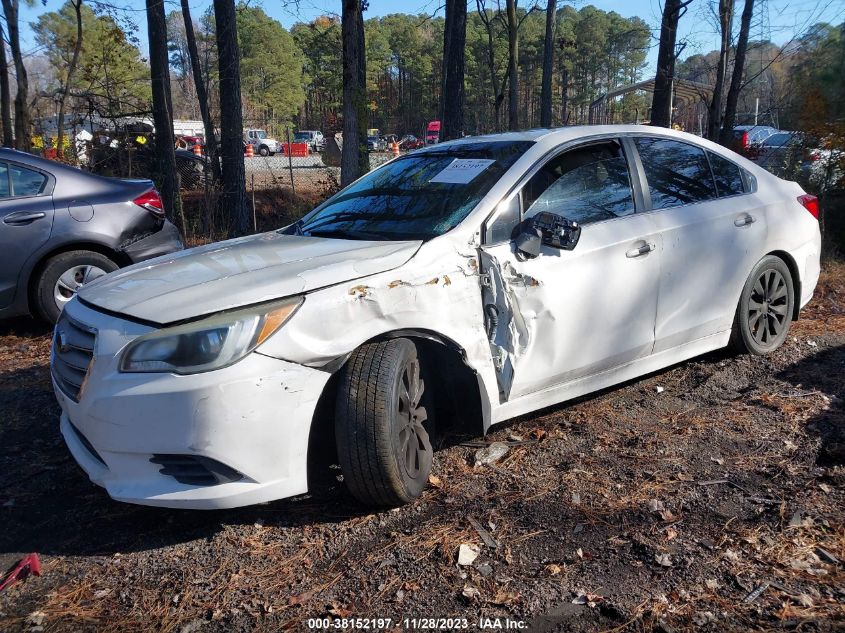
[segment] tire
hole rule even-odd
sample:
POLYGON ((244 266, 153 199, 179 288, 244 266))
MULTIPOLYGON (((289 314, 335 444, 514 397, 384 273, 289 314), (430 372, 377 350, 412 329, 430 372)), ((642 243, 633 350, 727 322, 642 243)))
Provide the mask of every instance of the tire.
POLYGON ((75 294, 80 286, 119 268, 115 262, 100 253, 84 250, 77 250, 59 254, 49 259, 42 269, 34 287, 33 307, 38 316, 51 323, 56 323, 64 306, 75 294))
POLYGON ((390 507, 411 502, 422 493, 431 471, 433 450, 430 438, 433 434, 431 394, 426 392, 423 379, 424 371, 419 360, 416 347, 410 340, 399 338, 365 345, 353 353, 340 374, 335 415, 335 428, 339 461, 347 488, 356 499, 367 505, 390 507))
POLYGON ((259 155, 263 157, 265 157, 269 155, 269 148, 265 146, 261 146, 259 149, 259 155))
POLYGON ((794 282, 789 268, 783 260, 774 256, 766 256, 755 266, 744 285, 735 316, 730 345, 735 351, 757 355, 767 354, 777 349, 786 340, 794 311, 794 282))

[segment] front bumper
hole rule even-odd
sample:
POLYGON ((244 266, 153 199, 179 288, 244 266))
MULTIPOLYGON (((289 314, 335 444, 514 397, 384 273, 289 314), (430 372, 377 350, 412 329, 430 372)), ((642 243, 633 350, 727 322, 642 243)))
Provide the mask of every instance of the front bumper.
POLYGON ((73 456, 94 483, 104 487, 113 499, 138 504, 179 508, 210 509, 238 507, 307 493, 307 456, 310 428, 318 400, 330 374, 254 353, 225 369, 188 376, 165 374, 122 374, 117 371, 117 355, 127 342, 150 328, 98 313, 73 300, 67 307, 70 317, 98 330, 94 356, 77 402, 52 383, 61 408, 61 432, 73 456), (163 466, 150 460, 162 455, 197 457, 213 460, 240 474, 238 480, 208 485, 190 485, 162 472, 163 466))
POLYGON ((126 246, 123 250, 132 263, 136 263, 184 249, 179 231, 171 222, 165 219, 162 228, 158 231, 126 246))

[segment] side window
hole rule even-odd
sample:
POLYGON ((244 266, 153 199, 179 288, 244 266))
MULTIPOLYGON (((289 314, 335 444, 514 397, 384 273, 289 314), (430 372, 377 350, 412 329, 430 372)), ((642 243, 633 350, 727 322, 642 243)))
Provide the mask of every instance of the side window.
POLYGON ((8 173, 8 165, 5 163, 0 163, 0 198, 6 198, 10 196, 9 180, 8 173))
POLYGON ((723 197, 735 195, 744 193, 744 187, 742 175, 740 167, 729 160, 708 151, 707 155, 709 159, 715 180, 718 196, 723 197))
POLYGON ((549 161, 527 182, 522 191, 524 217, 529 218, 546 210, 583 224, 634 214, 635 209, 627 162, 620 144, 614 141, 592 144, 567 151, 549 161))
POLYGON ((717 195, 714 180, 704 150, 690 144, 665 139, 636 137, 634 141, 638 150, 649 185, 653 210, 656 210, 714 199, 717 195))
POLYGON ((47 183, 47 179, 43 174, 17 165, 11 164, 9 168, 11 179, 13 194, 15 196, 33 196, 42 193, 47 183))

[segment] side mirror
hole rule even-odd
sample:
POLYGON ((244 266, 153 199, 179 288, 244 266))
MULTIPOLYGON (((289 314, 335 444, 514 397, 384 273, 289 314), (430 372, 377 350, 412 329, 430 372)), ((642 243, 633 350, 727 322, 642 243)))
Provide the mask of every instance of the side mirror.
POLYGON ((523 259, 532 259, 538 257, 540 253, 542 242, 542 234, 532 226, 525 226, 516 236, 514 241, 517 253, 523 259))
POLYGON ((564 250, 573 250, 580 239, 581 229, 580 224, 550 212, 541 212, 521 223, 514 241, 518 255, 525 259, 535 258, 539 255, 542 244, 564 250))

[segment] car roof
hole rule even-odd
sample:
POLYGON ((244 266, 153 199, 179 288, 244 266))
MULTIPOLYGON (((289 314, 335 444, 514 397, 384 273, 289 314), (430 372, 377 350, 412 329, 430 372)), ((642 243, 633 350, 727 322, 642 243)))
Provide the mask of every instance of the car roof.
POLYGON ((446 148, 452 146, 458 147, 462 144, 468 143, 491 142, 532 142, 553 145, 557 145, 568 141, 595 136, 627 135, 634 134, 647 134, 653 136, 666 136, 695 142, 701 144, 710 144, 707 140, 691 134, 661 127, 635 124, 616 124, 612 125, 576 125, 557 128, 542 128, 467 137, 455 140, 442 142, 435 146, 430 147, 446 148))

